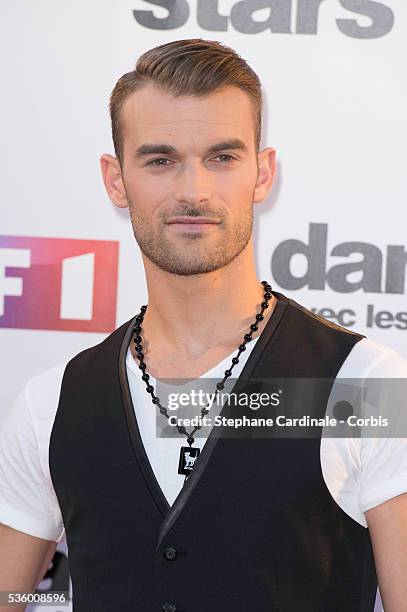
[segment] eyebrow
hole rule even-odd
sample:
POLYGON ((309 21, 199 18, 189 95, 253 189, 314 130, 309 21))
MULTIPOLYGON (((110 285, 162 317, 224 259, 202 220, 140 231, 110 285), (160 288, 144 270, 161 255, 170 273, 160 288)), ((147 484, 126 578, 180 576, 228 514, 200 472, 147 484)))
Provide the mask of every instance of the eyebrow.
MULTIPOLYGON (((177 154, 178 152, 176 148, 171 145, 162 143, 164 144, 144 144, 137 148, 135 155, 136 158, 141 158, 148 155, 157 154, 177 154)), ((231 150, 236 150, 247 151, 247 147, 241 139, 235 138, 219 142, 212 145, 204 152, 207 154, 218 152, 226 149, 231 150)))

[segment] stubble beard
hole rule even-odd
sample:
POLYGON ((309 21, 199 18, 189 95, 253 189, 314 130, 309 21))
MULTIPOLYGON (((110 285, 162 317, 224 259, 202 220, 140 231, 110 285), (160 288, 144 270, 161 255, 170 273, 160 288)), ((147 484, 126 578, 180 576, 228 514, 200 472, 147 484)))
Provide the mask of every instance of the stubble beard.
MULTIPOLYGON (((253 203, 230 224, 228 219, 223 216, 221 224, 212 230, 204 230, 200 233, 191 233, 175 236, 162 219, 158 230, 154 230, 138 213, 133 203, 129 203, 130 216, 135 238, 143 254, 162 270, 174 274, 186 276, 212 272, 228 265, 245 249, 252 235, 253 223, 253 203), (212 232, 216 234, 215 238, 211 236, 212 232)), ((203 211, 198 213, 204 216, 215 216, 203 211)), ((188 211, 183 211, 181 215, 189 216, 188 211)), ((194 209, 192 216, 197 216, 194 209)))

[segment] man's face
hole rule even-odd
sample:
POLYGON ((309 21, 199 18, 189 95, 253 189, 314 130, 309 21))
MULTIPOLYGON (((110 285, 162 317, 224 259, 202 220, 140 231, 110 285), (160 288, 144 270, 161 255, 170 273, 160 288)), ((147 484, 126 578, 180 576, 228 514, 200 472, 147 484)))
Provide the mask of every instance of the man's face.
POLYGON ((225 266, 240 254, 248 244, 252 233, 254 192, 258 171, 252 103, 248 95, 237 87, 228 87, 205 97, 174 97, 149 85, 127 98, 122 110, 123 139, 124 143, 122 177, 135 237, 143 254, 161 269, 179 275, 189 275, 210 272, 225 266), (186 217, 191 221, 204 217, 211 222, 188 224, 178 217, 186 217), (151 152, 152 145, 165 145, 174 149, 151 152), (220 144, 216 150, 209 149, 220 144))

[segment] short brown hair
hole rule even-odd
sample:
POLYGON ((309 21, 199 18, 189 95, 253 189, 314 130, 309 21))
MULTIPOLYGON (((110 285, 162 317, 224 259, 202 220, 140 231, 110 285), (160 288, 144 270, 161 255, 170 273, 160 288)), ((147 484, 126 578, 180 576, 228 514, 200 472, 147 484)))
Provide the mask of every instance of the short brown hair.
POLYGON ((250 66, 232 49, 216 41, 197 38, 172 41, 150 49, 140 56, 136 64, 135 69, 123 75, 116 84, 111 94, 109 107, 112 127, 112 136, 116 155, 121 166, 123 161, 123 137, 121 121, 121 109, 127 97, 148 83, 152 83, 166 92, 174 96, 190 95, 203 96, 228 85, 234 85, 247 92, 253 103, 255 123, 255 144, 258 152, 260 146, 261 130, 262 96, 260 79, 250 66))

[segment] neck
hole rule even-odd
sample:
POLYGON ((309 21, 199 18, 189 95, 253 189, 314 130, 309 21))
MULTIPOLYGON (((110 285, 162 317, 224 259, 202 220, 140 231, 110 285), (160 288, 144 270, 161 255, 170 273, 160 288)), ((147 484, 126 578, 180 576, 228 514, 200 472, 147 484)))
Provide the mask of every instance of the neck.
MULTIPOLYGON (((149 260, 145 260, 145 264, 148 293, 148 307, 144 317, 142 331, 143 345, 150 353, 174 355, 183 359, 196 359, 221 347, 228 347, 232 350, 243 341, 243 335, 249 331, 250 324, 254 322, 256 314, 260 312, 264 294, 264 289, 256 275, 252 248, 244 251, 227 266, 219 270, 209 273, 187 276, 174 275, 160 269, 149 260)), ((260 322, 258 331, 253 333, 253 338, 257 337, 263 329, 274 307, 276 300, 273 295, 269 302, 269 308, 264 311, 264 320, 260 322)))

